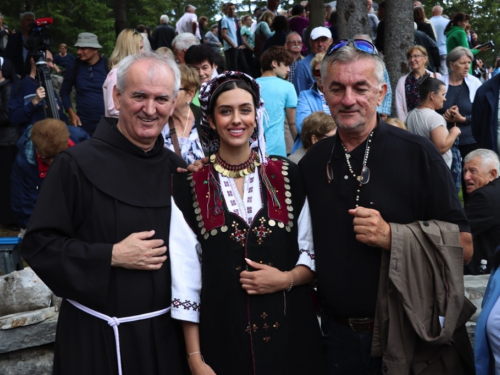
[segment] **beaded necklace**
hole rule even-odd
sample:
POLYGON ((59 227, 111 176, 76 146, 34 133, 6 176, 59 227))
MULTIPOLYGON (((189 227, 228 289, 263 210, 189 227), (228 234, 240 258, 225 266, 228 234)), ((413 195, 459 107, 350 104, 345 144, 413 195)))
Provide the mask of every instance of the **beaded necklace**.
MULTIPOLYGON (((359 182, 356 192, 356 198, 355 207, 359 207, 360 190, 362 185, 368 184, 370 177, 370 171, 367 166, 367 162, 370 150, 370 145, 374 132, 373 130, 370 134, 366 143, 361 173, 357 176, 354 172, 350 160, 351 155, 347 151, 345 146, 341 141, 342 148, 344 149, 346 161, 348 166, 349 171, 353 177, 359 182)), ((349 178, 346 174, 345 179, 349 178)))
POLYGON ((237 165, 232 165, 223 160, 218 153, 210 155, 210 159, 216 171, 227 177, 234 178, 238 178, 243 177, 255 171, 256 167, 260 166, 260 160, 259 156, 256 152, 252 150, 250 157, 247 161, 241 164, 237 165))

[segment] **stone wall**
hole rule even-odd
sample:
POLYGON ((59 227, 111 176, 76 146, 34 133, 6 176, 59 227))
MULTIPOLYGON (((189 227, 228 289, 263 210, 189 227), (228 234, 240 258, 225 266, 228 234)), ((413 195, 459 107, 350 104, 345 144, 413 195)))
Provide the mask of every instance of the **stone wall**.
MULTIPOLYGON (((48 301, 45 286, 29 268, 0 277, 0 297, 7 298, 9 305, 3 304, 5 311, 9 311, 10 315, 0 317, 0 375, 48 375, 52 373, 53 346, 60 303, 60 299, 51 295, 48 301), (9 289, 15 290, 18 295, 11 298, 6 294, 9 289), (32 311, 22 310, 28 306, 32 311), (29 289, 36 292, 29 295, 29 289)), ((464 276, 465 296, 472 301, 478 309, 471 319, 467 324, 467 329, 472 342, 474 341, 474 332, 489 274, 482 276, 464 276)))

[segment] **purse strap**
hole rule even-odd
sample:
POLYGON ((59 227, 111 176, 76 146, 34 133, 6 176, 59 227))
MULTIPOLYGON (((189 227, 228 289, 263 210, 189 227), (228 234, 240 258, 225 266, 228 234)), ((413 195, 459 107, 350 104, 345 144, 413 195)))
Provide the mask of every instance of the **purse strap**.
POLYGON ((173 147, 174 147, 174 151, 178 156, 182 157, 179 144, 177 135, 175 127, 173 123, 173 119, 170 117, 168 121, 169 129, 173 147))

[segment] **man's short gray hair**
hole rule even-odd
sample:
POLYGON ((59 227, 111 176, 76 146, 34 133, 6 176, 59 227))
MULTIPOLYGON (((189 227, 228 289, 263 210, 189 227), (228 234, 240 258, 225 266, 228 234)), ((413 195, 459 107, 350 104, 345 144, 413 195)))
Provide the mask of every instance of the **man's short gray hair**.
POLYGON ((162 15, 160 18, 160 23, 164 24, 168 24, 169 22, 169 17, 166 15, 162 15))
POLYGON ((23 12, 25 13, 21 13, 20 16, 20 20, 21 20, 26 16, 32 16, 35 20, 36 18, 36 17, 34 13, 32 12, 23 12))
POLYGON ((287 33, 286 40, 287 42, 289 38, 290 37, 294 35, 297 35, 301 40, 302 42, 302 38, 300 34, 294 31, 292 33, 291 31, 288 35, 287 33))
POLYGON ((178 35, 174 38, 172 42, 172 46, 176 48, 178 50, 186 50, 193 45, 199 45, 200 41, 195 35, 191 33, 186 32, 178 35))
POLYGON ((167 55, 163 55, 150 52, 143 52, 145 53, 129 55, 120 62, 117 69, 117 82, 116 86, 121 95, 123 94, 127 85, 126 76, 132 65, 140 61, 151 61, 152 63, 149 67, 149 71, 143 74, 148 74, 151 80, 155 80, 159 74, 166 74, 170 70, 174 77, 174 89, 173 91, 174 99, 177 95, 180 87, 181 79, 181 74, 177 65, 177 64, 173 58, 167 55))
POLYGON ((365 40, 371 43, 373 42, 372 37, 367 34, 357 34, 355 35, 354 35, 353 39, 360 39, 365 40))
POLYGON ((379 86, 385 83, 384 76, 385 64, 382 55, 378 54, 370 54, 359 50, 350 44, 344 47, 340 48, 331 54, 325 56, 321 65, 321 74, 322 78, 326 77, 327 73, 327 68, 333 65, 338 62, 346 64, 352 63, 359 60, 364 59, 369 59, 374 61, 375 65, 375 74, 378 80, 379 86))
POLYGON ((498 155, 494 151, 487 149, 476 149, 465 156, 464 160, 464 164, 472 160, 478 156, 481 160, 481 165, 487 167, 497 170, 497 175, 499 175, 500 167, 500 163, 498 155))
POLYGON ((446 63, 449 68, 450 64, 455 62, 465 55, 471 59, 471 63, 474 59, 472 52, 467 48, 463 47, 458 46, 460 47, 456 47, 449 52, 446 59, 446 63))

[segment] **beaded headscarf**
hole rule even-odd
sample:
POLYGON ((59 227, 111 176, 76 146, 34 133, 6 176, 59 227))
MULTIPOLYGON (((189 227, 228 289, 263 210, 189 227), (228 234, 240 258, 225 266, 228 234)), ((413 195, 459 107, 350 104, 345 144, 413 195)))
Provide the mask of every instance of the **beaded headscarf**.
POLYGON ((225 83, 229 82, 242 81, 249 86, 256 96, 259 107, 255 108, 257 125, 250 139, 251 144, 251 148, 258 148, 261 162, 265 163, 267 159, 265 158, 266 149, 263 124, 264 118, 267 114, 264 108, 264 102, 260 94, 260 85, 251 77, 245 73, 233 71, 226 71, 207 82, 202 85, 200 90, 199 97, 201 112, 200 131, 201 129, 200 140, 203 147, 211 153, 216 152, 220 146, 219 136, 216 130, 212 129, 209 123, 209 107, 216 103, 212 103, 212 99, 217 92, 225 83))

